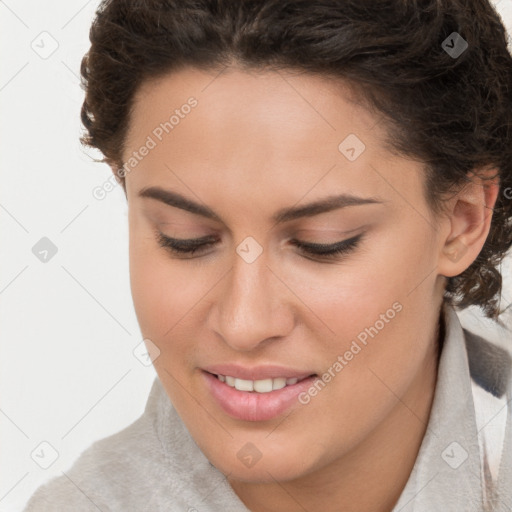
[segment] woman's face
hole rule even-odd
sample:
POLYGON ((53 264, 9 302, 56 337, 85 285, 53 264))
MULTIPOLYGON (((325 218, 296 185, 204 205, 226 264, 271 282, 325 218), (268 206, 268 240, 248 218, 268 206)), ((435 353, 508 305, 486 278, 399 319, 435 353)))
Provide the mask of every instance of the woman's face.
POLYGON ((424 395, 423 385, 434 372, 436 331, 443 284, 436 267, 448 226, 435 223, 424 198, 422 164, 389 153, 384 146, 384 128, 380 120, 349 99, 347 88, 318 77, 280 72, 252 73, 233 70, 214 75, 189 68, 144 85, 137 94, 124 155, 129 216, 131 289, 141 332, 150 342, 156 370, 181 419, 209 460, 232 478, 254 482, 291 480, 332 466, 362 449, 402 420, 427 421, 411 415, 424 395), (157 233, 176 239, 201 239, 212 243, 182 256, 159 244, 157 233), (347 241, 338 255, 314 254, 294 242, 329 245, 347 241), (235 389, 212 373, 238 378, 235 389), (276 390, 286 382, 282 378, 309 378, 276 390), (240 391, 255 385, 259 391, 240 391))

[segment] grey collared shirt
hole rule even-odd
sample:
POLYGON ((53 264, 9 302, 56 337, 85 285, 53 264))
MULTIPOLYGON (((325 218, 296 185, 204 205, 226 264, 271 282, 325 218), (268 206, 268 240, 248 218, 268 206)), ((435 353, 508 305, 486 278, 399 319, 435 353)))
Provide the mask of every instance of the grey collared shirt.
MULTIPOLYGON (((444 306, 443 311, 446 331, 438 369, 438 375, 435 393, 427 429, 412 472, 393 512, 481 512, 486 510, 483 503, 482 473, 484 469, 480 461, 479 432, 476 421, 471 380, 477 381, 482 392, 503 396, 511 403, 510 357, 506 351, 463 329, 454 308, 444 306)), ((503 455, 497 492, 498 499, 492 511, 512 511, 512 477, 511 414, 508 410, 506 442, 503 455)))
MULTIPOLYGON (((195 443, 173 406, 159 380, 155 379, 143 415, 122 431, 92 444, 79 458, 70 469, 38 489, 25 508, 25 512, 61 511, 86 512, 131 512, 157 511, 176 512, 249 512, 230 486, 223 474, 211 464, 195 443)), ((453 308, 445 306, 443 310, 445 335, 440 356, 437 382, 427 429, 409 480, 392 512, 483 512, 482 462, 479 453, 479 435, 472 394, 472 378, 484 395, 484 401, 498 395, 512 404, 510 369, 511 361, 507 352, 464 330, 453 308)), ((506 419, 506 443, 502 460, 495 504, 491 510, 498 512, 512 512, 512 414, 509 407, 506 419)))

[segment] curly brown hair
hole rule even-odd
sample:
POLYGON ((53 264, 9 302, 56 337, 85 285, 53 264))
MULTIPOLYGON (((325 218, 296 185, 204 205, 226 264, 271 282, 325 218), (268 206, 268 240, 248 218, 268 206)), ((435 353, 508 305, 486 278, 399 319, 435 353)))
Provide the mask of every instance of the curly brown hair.
POLYGON ((234 64, 244 69, 296 70, 341 79, 353 86, 366 106, 381 115, 388 129, 388 149, 425 163, 425 193, 433 212, 442 213, 445 196, 466 183, 472 170, 496 169, 500 182, 500 192, 494 209, 490 232, 482 250, 472 265, 459 275, 447 279, 444 300, 457 307, 480 306, 487 316, 499 321, 502 288, 501 263, 512 243, 512 57, 507 48, 507 34, 499 16, 487 0, 104 0, 98 8, 90 30, 91 47, 81 63, 82 87, 86 90, 80 118, 86 130, 80 139, 83 145, 99 149, 104 156, 102 160, 118 171, 116 178, 125 188, 122 157, 135 93, 143 82, 187 66, 212 71, 234 64), (457 58, 449 53, 443 43, 447 39, 452 47, 454 31, 467 42, 467 47, 457 58))

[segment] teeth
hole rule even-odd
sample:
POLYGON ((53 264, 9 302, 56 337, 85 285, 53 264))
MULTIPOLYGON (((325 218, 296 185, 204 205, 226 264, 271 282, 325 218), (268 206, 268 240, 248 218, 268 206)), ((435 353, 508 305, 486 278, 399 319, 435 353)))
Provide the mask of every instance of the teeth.
POLYGON ((277 379, 273 379, 273 390, 280 389, 284 388, 286 385, 286 378, 275 378, 277 379))
POLYGON ((261 393, 264 393, 269 392, 273 390, 273 383, 272 379, 266 379, 262 380, 258 380, 254 381, 254 391, 261 393))
POLYGON ((250 380, 245 380, 237 378, 235 378, 235 383, 234 387, 238 390, 243 391, 253 391, 253 386, 254 382, 250 380))
POLYGON ((216 375, 221 382, 224 382, 228 385, 240 391, 265 393, 281 389, 288 385, 293 385, 298 382, 298 378, 280 378, 256 380, 248 380, 236 378, 230 376, 216 375))

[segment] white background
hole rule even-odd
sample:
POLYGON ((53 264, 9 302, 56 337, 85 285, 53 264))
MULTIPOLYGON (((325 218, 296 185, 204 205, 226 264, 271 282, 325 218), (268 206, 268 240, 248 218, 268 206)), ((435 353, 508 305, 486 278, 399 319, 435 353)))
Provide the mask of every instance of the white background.
MULTIPOLYGON (((98 1, 57 1, 49 2, 0 0, 0 31, 3 43, 0 50, 1 164, 0 213, 1 230, 0 299, 1 354, 0 363, 0 434, 1 438, 0 511, 20 511, 35 488, 51 477, 67 470, 82 451, 94 441, 118 431, 133 421, 142 413, 151 384, 156 374, 151 366, 144 366, 132 353, 141 340, 130 294, 128 266, 127 205, 120 186, 101 201, 93 197, 92 190, 110 178, 110 169, 104 164, 95 163, 82 150, 78 141, 80 130, 79 114, 83 95, 78 79, 80 60, 89 47, 88 32, 98 1), (43 237, 49 238, 59 251, 44 264, 32 253, 32 247, 43 237), (33 50, 43 37, 46 51, 58 43, 56 51, 44 60, 33 50), (52 450, 43 441, 51 444, 60 455, 47 470, 38 466, 51 461, 52 450)), ((463 323, 490 339, 504 344, 511 337, 469 310, 462 314, 463 323)), ((505 23, 512 31, 512 0, 496 2, 505 23)), ((508 273, 504 298, 506 305, 512 300, 512 279, 508 273)))

